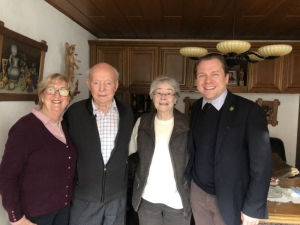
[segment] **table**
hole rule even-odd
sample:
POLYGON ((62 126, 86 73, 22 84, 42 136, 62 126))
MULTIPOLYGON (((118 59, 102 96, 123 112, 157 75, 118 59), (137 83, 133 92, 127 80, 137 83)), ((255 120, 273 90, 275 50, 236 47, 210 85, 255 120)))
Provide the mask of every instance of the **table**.
MULTIPOLYGON (((261 222, 272 223, 296 224, 300 225, 300 204, 293 204, 292 202, 286 203, 279 203, 267 201, 268 209, 269 219, 264 220, 260 220, 261 222)), ((279 182, 279 186, 283 188, 287 188, 293 186, 300 186, 300 179, 295 179, 281 178, 279 182)))

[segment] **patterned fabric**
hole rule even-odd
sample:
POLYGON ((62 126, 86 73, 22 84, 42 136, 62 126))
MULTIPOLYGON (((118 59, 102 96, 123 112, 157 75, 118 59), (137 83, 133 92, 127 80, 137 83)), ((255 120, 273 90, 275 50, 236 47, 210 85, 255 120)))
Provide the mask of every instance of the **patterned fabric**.
POLYGON ((118 109, 117 109, 115 101, 113 101, 111 109, 105 114, 101 112, 101 111, 97 109, 93 101, 93 108, 94 114, 96 117, 97 125, 100 138, 101 142, 101 150, 103 158, 104 164, 108 164, 107 163, 110 157, 111 153, 115 146, 115 139, 117 134, 119 122, 119 116, 118 109))

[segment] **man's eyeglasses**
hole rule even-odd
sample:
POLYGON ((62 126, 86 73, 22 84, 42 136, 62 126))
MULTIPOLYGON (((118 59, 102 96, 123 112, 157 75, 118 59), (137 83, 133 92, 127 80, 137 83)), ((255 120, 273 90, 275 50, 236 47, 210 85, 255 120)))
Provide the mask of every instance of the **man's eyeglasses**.
POLYGON ((156 92, 153 94, 157 96, 157 97, 161 97, 166 96, 164 97, 169 98, 175 95, 176 94, 174 94, 170 92, 166 93, 156 92))
POLYGON ((53 87, 48 87, 43 90, 46 90, 47 94, 52 95, 53 95, 58 91, 60 95, 61 96, 65 97, 69 95, 70 91, 71 90, 63 89, 56 89, 53 87))

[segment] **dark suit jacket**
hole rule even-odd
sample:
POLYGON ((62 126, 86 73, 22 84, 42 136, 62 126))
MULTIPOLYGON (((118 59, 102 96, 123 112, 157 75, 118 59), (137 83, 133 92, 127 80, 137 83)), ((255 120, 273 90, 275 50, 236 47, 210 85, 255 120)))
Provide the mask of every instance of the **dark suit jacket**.
MULTIPOLYGON (((223 218, 227 225, 241 225, 241 211, 248 216, 255 218, 267 218, 268 215, 266 202, 271 175, 271 150, 266 118, 261 107, 254 102, 233 94, 228 91, 222 110, 217 136, 214 167, 216 194, 219 208, 223 218)), ((194 160, 194 154, 195 148, 193 142, 193 127, 195 116, 202 105, 202 98, 194 103, 191 116, 191 125, 189 141, 189 148, 190 160, 185 174, 190 182, 194 160)))

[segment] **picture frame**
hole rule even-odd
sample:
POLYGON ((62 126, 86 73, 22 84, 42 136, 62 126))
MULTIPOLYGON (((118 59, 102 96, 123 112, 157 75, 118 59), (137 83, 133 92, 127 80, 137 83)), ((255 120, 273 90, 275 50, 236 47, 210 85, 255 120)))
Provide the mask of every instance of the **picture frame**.
POLYGON ((237 86, 238 84, 237 72, 235 71, 229 71, 228 85, 233 86, 237 86))
POLYGON ((5 27, 3 22, 0 20, 0 101, 33 101, 38 102, 37 89, 37 84, 43 79, 44 60, 48 47, 45 41, 38 42, 25 36, 15 32, 5 27))
POLYGON ((259 97, 256 101, 256 103, 262 107, 265 114, 267 120, 270 125, 274 126, 278 125, 277 117, 278 113, 278 106, 280 105, 280 101, 277 99, 276 99, 273 101, 265 101, 260 98, 259 97))

